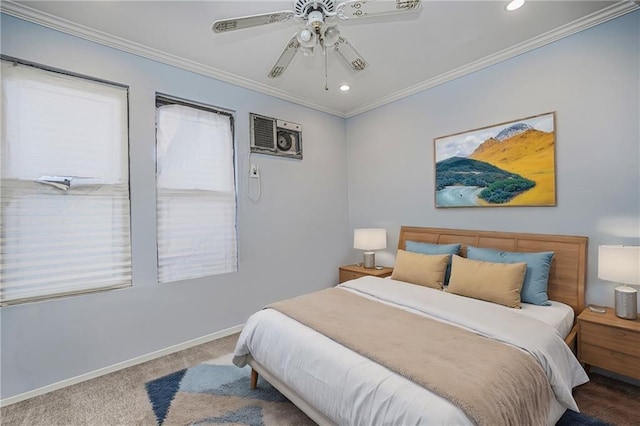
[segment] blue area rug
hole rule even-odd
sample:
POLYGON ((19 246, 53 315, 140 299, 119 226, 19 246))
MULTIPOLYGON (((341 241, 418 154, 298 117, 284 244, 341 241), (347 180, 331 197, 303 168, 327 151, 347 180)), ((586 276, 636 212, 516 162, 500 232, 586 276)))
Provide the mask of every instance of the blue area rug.
MULTIPOLYGON (((181 370, 146 383, 146 388, 158 425, 190 424, 197 425, 222 425, 226 424, 260 426, 313 425, 312 421, 301 412, 277 390, 260 378, 258 382, 258 389, 250 390, 250 367, 239 368, 231 364, 231 353, 222 357, 187 369, 181 370)), ((596 418, 567 410, 555 426, 607 426, 608 424, 596 418)))
POLYGON ((222 425, 227 424, 256 426, 297 425, 313 424, 311 420, 266 381, 259 379, 257 389, 250 390, 250 367, 239 368, 231 363, 231 353, 222 357, 167 375, 144 384, 158 425, 222 425))
POLYGON ((599 419, 585 415, 581 413, 577 413, 571 410, 566 410, 563 415, 556 424, 556 426, 614 426, 599 419))

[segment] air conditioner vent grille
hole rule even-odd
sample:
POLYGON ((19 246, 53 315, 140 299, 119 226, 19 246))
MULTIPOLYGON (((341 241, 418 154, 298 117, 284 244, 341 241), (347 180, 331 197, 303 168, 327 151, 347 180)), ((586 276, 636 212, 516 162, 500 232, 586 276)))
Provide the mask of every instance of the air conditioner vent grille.
POLYGON ((275 134, 274 130, 275 124, 274 120, 272 119, 256 116, 254 116, 253 121, 254 143, 256 147, 264 148, 269 149, 273 149, 274 145, 274 140, 275 134))

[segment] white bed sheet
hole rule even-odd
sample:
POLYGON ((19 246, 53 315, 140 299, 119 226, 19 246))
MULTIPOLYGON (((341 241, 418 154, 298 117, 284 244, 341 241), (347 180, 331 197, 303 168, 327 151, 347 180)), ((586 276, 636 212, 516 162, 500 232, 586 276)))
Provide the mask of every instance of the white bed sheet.
MULTIPOLYGON (((514 310, 522 315, 526 315, 544 322, 554 328, 562 339, 566 338, 572 329, 574 324, 575 314, 573 308, 560 302, 552 301, 550 306, 540 306, 526 303, 522 303, 522 307, 520 310, 516 309, 514 310)), ((511 308, 505 308, 506 309, 513 309, 511 308)))
MULTIPOLYGON (((235 353, 234 362, 238 365, 244 365, 249 355, 266 368, 310 404, 338 424, 362 425, 375 424, 467 424, 472 423, 462 411, 447 401, 410 381, 332 341, 328 338, 276 311, 268 309, 260 311, 250 317, 240 336, 235 353)), ((577 410, 571 394, 571 388, 589 379, 572 355, 575 364, 561 356, 559 362, 552 353, 541 354, 544 370, 556 381, 554 389, 562 403, 555 399, 549 419, 549 424, 554 424, 567 407, 577 410), (560 367, 566 371, 556 371, 560 367)), ((350 286, 349 291, 370 293, 367 297, 377 298, 380 288, 389 287, 393 297, 414 299, 408 305, 414 305, 416 286, 396 281, 381 280, 373 276, 347 282, 341 287, 350 286)), ((480 318, 488 315, 487 323, 503 321, 504 310, 498 305, 482 302, 476 315, 480 318)), ((448 321, 448 308, 440 306, 445 315, 438 315, 439 308, 430 314, 443 321, 448 321)), ((532 319, 529 324, 535 328, 548 328, 554 335, 556 330, 532 319)), ((461 297, 437 291, 447 299, 461 299, 461 297)), ((469 300, 475 306, 472 299, 463 298, 466 310, 469 300)), ((405 306, 409 311, 416 309, 405 306)))

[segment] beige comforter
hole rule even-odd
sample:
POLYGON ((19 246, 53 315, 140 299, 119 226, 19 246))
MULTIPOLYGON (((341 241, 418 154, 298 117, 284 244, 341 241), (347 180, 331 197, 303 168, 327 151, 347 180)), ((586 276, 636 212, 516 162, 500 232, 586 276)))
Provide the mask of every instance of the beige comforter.
POLYGON ((269 306, 327 336, 337 342, 447 399, 460 408, 477 424, 484 425, 512 424, 517 425, 538 425, 546 423, 553 395, 544 371, 531 356, 509 345, 497 342, 451 325, 427 318, 335 288, 331 288, 307 295, 273 304, 269 306))

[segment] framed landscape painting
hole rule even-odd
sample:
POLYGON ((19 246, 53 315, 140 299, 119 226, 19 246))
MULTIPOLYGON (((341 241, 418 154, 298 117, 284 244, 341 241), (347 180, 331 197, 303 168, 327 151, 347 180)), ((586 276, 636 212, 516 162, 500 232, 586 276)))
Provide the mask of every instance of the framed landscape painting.
POLYGON ((464 207, 528 206, 556 206, 555 147, 555 112, 543 114, 434 139, 435 163, 435 204, 437 208, 464 207))

